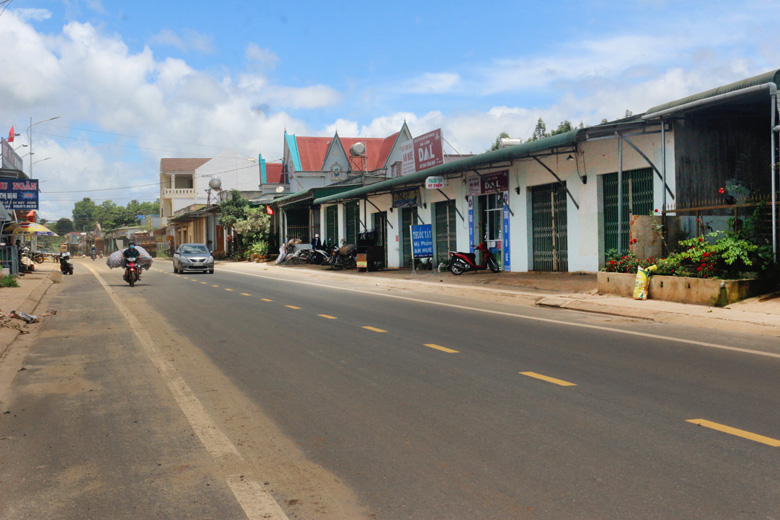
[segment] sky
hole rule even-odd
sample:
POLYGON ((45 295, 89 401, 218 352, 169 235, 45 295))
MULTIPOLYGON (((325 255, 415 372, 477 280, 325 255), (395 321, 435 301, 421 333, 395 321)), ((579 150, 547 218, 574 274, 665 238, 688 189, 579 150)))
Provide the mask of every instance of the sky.
POLYGON ((51 221, 71 216, 74 203, 87 196, 99 204, 107 199, 124 206, 131 200, 152 201, 159 197, 159 164, 162 157, 211 157, 227 149, 252 158, 281 161, 284 131, 307 136, 386 137, 398 131, 405 120, 414 137, 441 127, 447 153, 481 153, 488 149, 501 132, 528 139, 540 117, 551 130, 564 120, 591 125, 623 117, 627 109, 638 115, 653 106, 779 68, 780 48, 776 42, 780 5, 769 0, 723 1, 607 0, 482 2, 451 0, 364 2, 199 1, 0 0, 0 135, 14 127, 19 156, 28 153, 31 132, 34 154, 24 157, 25 172, 40 180, 40 216, 51 221))

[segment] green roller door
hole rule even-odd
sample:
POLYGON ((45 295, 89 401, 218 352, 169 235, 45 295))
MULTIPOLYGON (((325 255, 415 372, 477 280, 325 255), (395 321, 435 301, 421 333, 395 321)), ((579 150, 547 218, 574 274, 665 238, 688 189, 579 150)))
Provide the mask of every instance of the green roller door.
POLYGON ((533 270, 540 271, 568 271, 567 218, 567 195, 564 187, 560 183, 531 187, 533 260, 533 270))
MULTIPOLYGON (((621 242, 622 250, 619 254, 626 254, 629 250, 628 243, 629 239, 630 221, 632 215, 649 215, 653 210, 653 173, 652 168, 625 171, 622 175, 622 238, 621 242)), ((618 249, 618 184, 617 173, 603 175, 604 246, 605 252, 618 249)))

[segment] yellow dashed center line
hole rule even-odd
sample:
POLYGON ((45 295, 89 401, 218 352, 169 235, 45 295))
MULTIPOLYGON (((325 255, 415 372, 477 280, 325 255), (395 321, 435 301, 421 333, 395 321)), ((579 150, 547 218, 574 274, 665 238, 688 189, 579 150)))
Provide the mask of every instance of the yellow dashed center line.
POLYGON ((225 288, 225 291, 231 292, 234 290, 230 288, 225 288))
POLYGON ((425 346, 434 349, 442 351, 448 353, 459 353, 459 351, 455 350, 445 347, 434 344, 425 344, 425 346))
POLYGON ((520 374, 545 381, 562 386, 576 386, 576 384, 565 381, 547 376, 532 372, 520 372, 520 374))
POLYGON ((726 433, 771 446, 774 447, 780 447, 780 440, 775 439, 756 434, 716 423, 702 419, 693 419, 685 421, 688 422, 726 433))
POLYGON ((285 305, 285 307, 292 309, 299 310, 302 308, 290 305, 285 305))
POLYGON ((334 320, 338 318, 333 316, 322 314, 317 315, 319 316, 328 319, 332 319, 334 320))
POLYGON ((381 333, 386 333, 387 331, 385 330, 369 326, 363 326, 362 328, 376 332, 381 333))
POLYGON ((265 298, 261 298, 262 301, 268 302, 272 302, 274 300, 272 300, 265 298))
POLYGON ((207 282, 202 282, 202 280, 200 283, 205 285, 209 285, 208 284, 207 282))
POLYGON ((247 293, 241 293, 241 295, 247 296, 251 296, 251 294, 247 293))
POLYGON ((218 285, 212 285, 212 287, 217 288, 220 286, 218 285))

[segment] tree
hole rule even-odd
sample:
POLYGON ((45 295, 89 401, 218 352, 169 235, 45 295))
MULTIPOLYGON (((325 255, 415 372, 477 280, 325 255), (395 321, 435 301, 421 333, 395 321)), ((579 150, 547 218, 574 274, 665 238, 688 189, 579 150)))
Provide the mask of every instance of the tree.
POLYGON ((496 139, 489 150, 487 151, 494 151, 500 149, 500 145, 501 139, 510 137, 508 133, 506 132, 501 132, 496 139))
POLYGON ((548 136, 546 129, 546 125, 540 116, 531 137, 528 141, 536 141, 544 138, 548 136))
POLYGON ((233 227, 241 237, 246 246, 259 241, 267 241, 270 228, 270 216, 267 215, 264 208, 248 209, 246 218, 242 219, 236 221, 233 227))
POLYGON ((71 232, 74 230, 74 226, 73 221, 67 218, 63 217, 58 220, 57 222, 52 225, 53 230, 60 235, 63 235, 71 232))
POLYGON ((555 135, 564 133, 572 130, 574 128, 573 127, 570 121, 566 120, 565 120, 559 124, 557 129, 552 131, 550 135, 555 135))
POLYGON ((96 221, 94 216, 97 208, 94 202, 86 196, 82 201, 76 202, 72 213, 74 228, 79 231, 85 231, 94 228, 96 221))

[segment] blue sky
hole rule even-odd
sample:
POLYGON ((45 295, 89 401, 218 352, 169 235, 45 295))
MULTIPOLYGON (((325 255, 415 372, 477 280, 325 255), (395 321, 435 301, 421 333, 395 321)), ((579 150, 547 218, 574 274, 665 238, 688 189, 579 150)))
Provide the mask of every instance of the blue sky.
MULTIPOLYGON (((34 177, 42 179, 41 214, 50 219, 69 216, 74 202, 85 196, 124 204, 131 199, 154 200, 160 157, 209 157, 227 148, 254 158, 261 152, 269 161, 281 158, 284 130, 301 135, 385 137, 397 131, 405 119, 415 136, 442 127, 449 151, 483 152, 502 130, 514 137, 528 138, 539 116, 552 128, 564 119, 591 124, 624 116, 626 108, 638 114, 652 106, 780 67, 780 55, 774 36, 780 17, 776 2, 667 2, 662 0, 551 2, 349 2, 151 1, 119 2, 103 0, 12 0, 0 17, 0 36, 5 45, 0 61, 0 124, 24 134, 30 122, 60 116, 34 127, 34 161, 34 177)), ((28 143, 23 134, 15 144, 28 143)))

